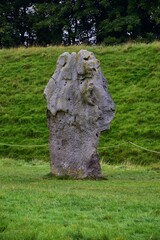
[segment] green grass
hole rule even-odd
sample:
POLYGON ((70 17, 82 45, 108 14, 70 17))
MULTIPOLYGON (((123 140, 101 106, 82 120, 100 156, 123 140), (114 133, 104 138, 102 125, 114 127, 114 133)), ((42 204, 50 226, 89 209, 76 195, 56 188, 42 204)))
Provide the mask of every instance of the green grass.
MULTIPOLYGON (((128 44, 110 47, 98 46, 88 47, 90 46, 66 47, 50 47, 44 48, 40 47, 11 49, 8 50, 4 49, 0 50, 0 85, 0 90, 1 114, 0 119, 1 125, 0 134, 0 144, 4 143, 16 145, 35 145, 46 144, 48 141, 48 132, 46 120, 46 103, 42 92, 55 69, 58 56, 65 51, 79 51, 82 47, 94 52, 96 56, 100 61, 103 72, 108 82, 110 92, 116 105, 116 113, 114 121, 112 122, 110 131, 103 133, 100 139, 99 146, 100 157, 102 161, 110 163, 117 163, 128 162, 138 164, 145 164, 156 163, 159 159, 160 154, 152 153, 135 147, 127 142, 130 141, 143 147, 160 152, 160 146, 159 142, 160 136, 160 130, 159 113, 160 105, 159 101, 160 85, 160 42, 156 42, 149 44, 128 44)), ((49 151, 47 146, 38 147, 14 146, 0 145, 1 156, 6 158, 22 159, 31 161, 37 159, 49 161, 49 151)))
POLYGON ((87 180, 62 180, 54 178, 50 178, 47 174, 49 173, 49 164, 44 162, 36 161, 29 162, 6 159, 0 161, 0 179, 1 183, 0 198, 0 240, 7 240, 74 240, 160 240, 160 190, 159 186, 160 178, 160 165, 154 164, 149 166, 121 165, 102 165, 103 174, 108 176, 108 180, 95 181, 87 180))

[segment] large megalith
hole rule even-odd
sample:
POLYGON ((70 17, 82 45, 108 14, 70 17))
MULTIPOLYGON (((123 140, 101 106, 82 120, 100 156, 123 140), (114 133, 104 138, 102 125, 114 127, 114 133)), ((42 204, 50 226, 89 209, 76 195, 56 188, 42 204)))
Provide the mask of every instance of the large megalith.
POLYGON ((97 153, 97 149, 100 132, 104 130, 109 129, 109 125, 114 115, 114 103, 108 91, 107 84, 100 67, 99 62, 95 57, 93 53, 86 50, 82 50, 77 54, 74 52, 70 54, 67 52, 64 53, 58 58, 56 70, 47 85, 44 92, 47 102, 47 112, 48 124, 50 135, 49 140, 50 148, 51 170, 51 174, 58 176, 70 176, 76 178, 101 178, 101 169, 97 153))

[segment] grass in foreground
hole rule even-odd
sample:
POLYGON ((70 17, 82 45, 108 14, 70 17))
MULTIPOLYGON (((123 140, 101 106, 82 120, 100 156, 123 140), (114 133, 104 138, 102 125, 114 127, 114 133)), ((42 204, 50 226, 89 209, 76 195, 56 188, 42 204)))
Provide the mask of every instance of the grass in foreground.
POLYGON ((108 180, 97 181, 81 180, 59 180, 55 178, 48 178, 46 173, 49 173, 49 164, 41 162, 35 161, 28 163, 21 161, 5 159, 0 162, 1 191, 0 194, 1 210, 0 214, 1 218, 0 223, 0 240, 7 240, 73 240, 160 240, 160 190, 159 186, 160 176, 160 165, 157 164, 147 167, 128 165, 121 165, 117 166, 105 165, 102 166, 104 175, 108 175, 108 180))
POLYGON ((27 147, 27 145, 38 145, 48 143, 48 132, 46 120, 46 103, 43 97, 43 91, 55 68, 57 59, 60 54, 66 51, 71 52, 75 51, 78 52, 81 48, 93 51, 95 55, 100 61, 103 73, 107 79, 110 91, 116 106, 116 113, 114 121, 112 122, 110 131, 101 135, 99 146, 100 157, 106 162, 112 163, 129 162, 137 164, 147 164, 159 161, 160 154, 152 153, 139 149, 132 145, 128 145, 126 142, 130 141, 146 148, 160 152, 160 130, 159 117, 160 99, 159 95, 160 89, 160 66, 159 62, 160 56, 160 42, 156 42, 149 44, 128 44, 110 47, 98 46, 88 47, 90 46, 52 47, 42 48, 42 47, 11 49, 8 50, 4 49, 0 50, 0 100, 1 104, 0 108, 1 114, 0 118, 1 130, 0 143, 7 143, 15 145, 26 145, 22 147, 14 146, 0 145, 0 152, 3 157, 29 160, 36 159, 40 159, 47 160, 49 155, 48 146, 38 147, 27 147), (108 149, 108 146, 120 144, 120 145, 108 149))

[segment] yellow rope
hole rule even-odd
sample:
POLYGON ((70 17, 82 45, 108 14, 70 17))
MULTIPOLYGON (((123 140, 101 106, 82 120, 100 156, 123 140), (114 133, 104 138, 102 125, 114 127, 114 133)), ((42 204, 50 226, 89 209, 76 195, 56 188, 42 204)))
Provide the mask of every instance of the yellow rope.
POLYGON ((140 146, 132 142, 128 142, 133 145, 134 145, 134 146, 149 152, 151 152, 155 153, 160 154, 160 152, 148 149, 140 146))
POLYGON ((123 142, 125 143, 113 145, 105 147, 98 147, 98 149, 102 149, 113 148, 119 146, 121 146, 127 143, 128 142, 123 142))
POLYGON ((138 148, 142 149, 146 151, 155 153, 160 154, 160 152, 153 150, 148 149, 140 146, 134 143, 129 141, 130 142, 125 142, 121 144, 114 145, 106 147, 100 147, 97 149, 103 149, 112 148, 126 144, 126 143, 129 144, 133 145, 138 148))
MULTIPOLYGON (((153 150, 148 149, 138 145, 134 143, 129 141, 130 142, 125 142, 121 144, 114 145, 105 147, 100 147, 98 148, 99 150, 102 149, 114 148, 115 147, 121 146, 127 143, 128 144, 130 144, 136 147, 144 150, 150 152, 160 154, 160 152, 153 150)), ((26 147, 24 148, 29 147, 29 148, 32 147, 43 147, 48 146, 48 144, 34 145, 19 145, 15 144, 14 146, 14 144, 0 143, 0 145, 12 147, 26 147)))
POLYGON ((16 145, 12 144, 0 143, 0 145, 12 147, 41 147, 48 146, 48 144, 36 145, 20 145, 14 144, 16 145))

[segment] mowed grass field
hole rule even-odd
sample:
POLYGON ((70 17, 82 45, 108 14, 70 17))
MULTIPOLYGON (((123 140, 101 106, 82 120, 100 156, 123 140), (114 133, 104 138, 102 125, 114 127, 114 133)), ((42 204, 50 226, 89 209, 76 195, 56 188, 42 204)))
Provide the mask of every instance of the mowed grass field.
POLYGON ((108 47, 101 46, 51 47, 44 48, 40 47, 11 49, 0 49, 0 154, 0 240, 138 240, 160 240, 160 126, 160 41, 149 44, 135 44, 129 43, 124 45, 108 47), (46 120, 46 103, 42 92, 55 69, 58 56, 65 51, 71 52, 78 51, 83 48, 92 51, 100 61, 102 70, 107 80, 109 89, 116 106, 116 114, 109 131, 102 133, 99 143, 99 154, 103 175, 108 179, 99 181, 83 180, 69 180, 50 177, 47 121, 46 120))
POLYGON ((102 133, 99 144, 99 152, 101 161, 109 163, 119 163, 126 162, 145 165, 158 162, 160 154, 155 153, 143 150, 127 142, 131 142, 147 149, 160 152, 160 122, 159 118, 160 106, 160 42, 155 42, 150 44, 134 44, 130 43, 118 46, 110 46, 106 47, 102 46, 77 46, 65 47, 59 46, 42 48, 41 47, 10 49, 4 49, 0 50, 0 109, 1 113, 0 118, 1 127, 0 132, 0 150, 1 156, 6 158, 23 159, 29 161, 36 159, 49 161, 48 138, 48 133, 46 117, 46 103, 43 94, 45 86, 55 70, 58 56, 64 52, 77 52, 81 49, 86 49, 93 52, 100 62, 103 73, 107 79, 109 90, 112 96, 116 106, 116 114, 109 131, 102 133), (44 146, 34 146, 45 144, 44 146))
POLYGON ((102 165, 103 175, 108 176, 108 180, 95 181, 87 180, 70 180, 51 178, 47 175, 49 172, 49 164, 37 161, 30 162, 5 159, 0 164, 1 189, 0 194, 0 219, 0 240, 7 240, 87 240, 160 240, 160 168, 156 165, 148 166, 122 165, 102 165))

